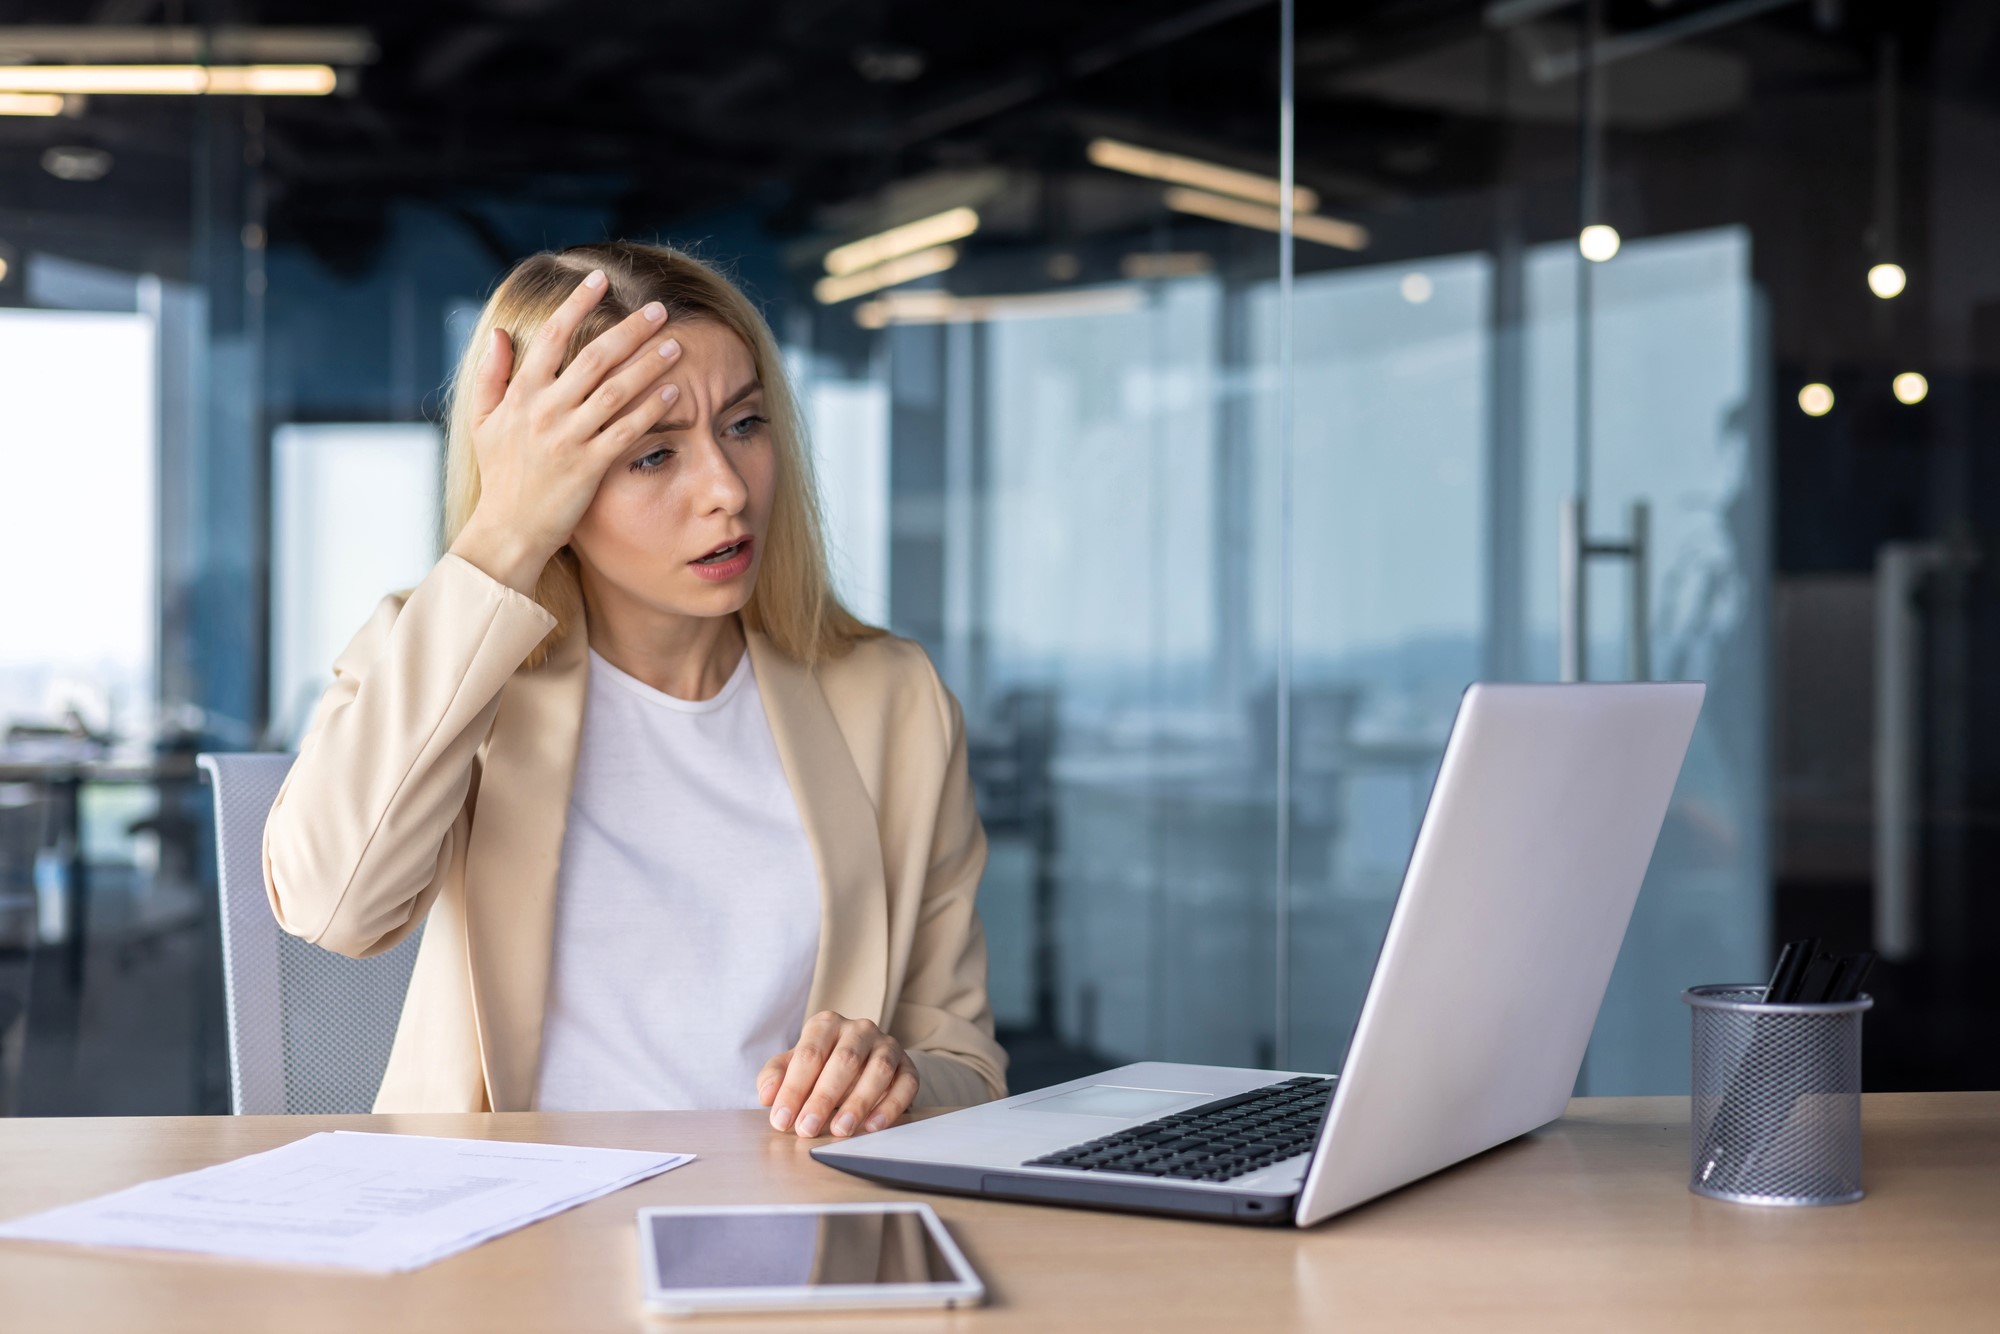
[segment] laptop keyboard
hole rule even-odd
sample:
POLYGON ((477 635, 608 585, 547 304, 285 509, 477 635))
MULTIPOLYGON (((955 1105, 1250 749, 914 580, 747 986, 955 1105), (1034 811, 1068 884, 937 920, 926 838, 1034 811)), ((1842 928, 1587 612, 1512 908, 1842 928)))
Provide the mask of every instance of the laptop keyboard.
POLYGON ((1022 1165, 1217 1182, 1231 1180, 1310 1150, 1317 1136, 1335 1081, 1307 1076, 1228 1097, 1028 1161, 1022 1165))

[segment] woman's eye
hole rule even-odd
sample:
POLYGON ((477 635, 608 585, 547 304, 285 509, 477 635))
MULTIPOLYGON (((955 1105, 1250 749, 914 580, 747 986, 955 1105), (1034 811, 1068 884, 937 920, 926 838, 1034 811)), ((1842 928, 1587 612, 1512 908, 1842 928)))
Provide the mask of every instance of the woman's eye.
POLYGON ((739 438, 753 434, 757 428, 766 423, 767 419, 762 416, 753 414, 734 423, 728 428, 728 433, 739 438))
POLYGON ((663 448, 651 452, 630 463, 630 471, 642 473, 656 471, 673 453, 672 449, 663 448))

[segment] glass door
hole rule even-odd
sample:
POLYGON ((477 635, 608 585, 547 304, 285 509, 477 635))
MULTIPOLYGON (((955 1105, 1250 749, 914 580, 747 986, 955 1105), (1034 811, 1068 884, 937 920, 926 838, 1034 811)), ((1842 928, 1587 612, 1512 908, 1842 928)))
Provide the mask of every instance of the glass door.
POLYGON ((1678 1092, 1686 1078, 1686 1017, 1678 993, 1701 980, 1755 978, 1766 955, 1769 871, 1765 844, 1769 558, 1769 450, 1761 368, 1765 365, 1746 229, 1728 226, 1632 241, 1607 262, 1585 259, 1574 242, 1551 241, 1528 252, 1526 282, 1528 617, 1532 680, 1702 680, 1709 693, 1595 1030, 1579 1091, 1589 1093, 1678 1092))
POLYGON ((1702 679, 1709 697, 1579 1081, 1579 1093, 1672 1093, 1686 1083, 1685 985, 1757 974, 1770 918, 1765 766, 1770 484, 1766 347, 1750 229, 1724 218, 1632 228, 1621 246, 1597 227, 1635 190, 1623 155, 1631 142, 1716 122, 1717 106, 1607 100, 1586 33, 1594 7, 1492 6, 1488 23, 1335 41, 1331 32, 1300 31, 1298 179, 1367 230, 1367 248, 1343 253, 1300 236, 1292 328, 1297 396, 1290 439, 1297 537, 1290 617, 1294 724, 1287 1065, 1338 1068, 1463 685, 1473 680, 1702 679), (1373 158, 1360 163, 1351 127, 1363 105, 1374 116, 1373 158), (1510 25, 1507 14, 1532 10, 1545 19, 1510 25))

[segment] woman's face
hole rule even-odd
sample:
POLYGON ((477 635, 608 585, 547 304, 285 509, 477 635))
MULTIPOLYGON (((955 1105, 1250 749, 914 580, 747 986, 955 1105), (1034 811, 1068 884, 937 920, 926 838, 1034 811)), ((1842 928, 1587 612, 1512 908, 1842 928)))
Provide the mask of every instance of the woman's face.
POLYGON ((692 319, 674 326, 683 353, 667 378, 680 392, 653 430, 615 460, 569 542, 583 566, 587 595, 594 605, 608 601, 628 609, 715 618, 737 612, 748 602, 760 564, 776 484, 776 447, 763 412, 763 392, 750 351, 741 338, 719 322, 692 319))

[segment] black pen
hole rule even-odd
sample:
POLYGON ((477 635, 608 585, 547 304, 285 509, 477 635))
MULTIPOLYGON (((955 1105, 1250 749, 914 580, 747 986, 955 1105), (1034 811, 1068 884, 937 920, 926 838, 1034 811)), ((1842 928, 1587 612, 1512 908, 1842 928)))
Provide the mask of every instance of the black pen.
POLYGON ((1844 1002, 1858 998, 1862 984, 1877 958, 1873 950, 1865 950, 1847 960, 1851 965, 1844 979, 1841 992, 1829 999, 1844 1002))
POLYGON ((1775 1003, 1780 993, 1780 989, 1788 975, 1790 966, 1801 942, 1786 942, 1782 948, 1764 993, 1763 1000, 1767 1003, 1775 1003))
POLYGON ((1795 991, 1797 983, 1818 945, 1818 937, 1804 937, 1787 943, 1781 953, 1780 968, 1774 970, 1774 977, 1763 999, 1768 1003, 1784 1003, 1795 991))
POLYGON ((1832 973, 1837 969, 1839 962, 1832 954, 1818 953, 1801 973, 1798 984, 1794 989, 1792 998, 1795 1003, 1815 1003, 1825 1000, 1832 973))
POLYGON ((1792 954, 1791 965, 1785 976, 1777 985, 1775 991, 1766 995, 1766 1002, 1779 1004, 1795 1002, 1807 970, 1820 949, 1821 937, 1808 937, 1796 943, 1797 947, 1792 954))
MULTIPOLYGON (((1743 1095, 1732 1076, 1731 1085, 1724 1090, 1701 1154, 1703 1165, 1698 1174, 1703 1184, 1710 1184, 1718 1169, 1727 1169, 1731 1146, 1724 1142, 1723 1131, 1737 1119, 1735 1109, 1743 1095)), ((1798 940, 1784 943, 1763 996, 1764 1003, 1777 1003, 1790 981, 1794 967, 1798 962, 1808 941, 1798 940)), ((1737 1070, 1739 1075, 1750 1058, 1759 1050, 1761 1022, 1753 1020, 1749 1050, 1738 1061, 1737 1070)))
MULTIPOLYGON (((1742 1173, 1745 1160, 1755 1147, 1729 1144, 1725 1135, 1740 1117, 1747 1091, 1739 1085, 1745 1071, 1753 1067, 1777 1038, 1762 1020, 1754 1020, 1747 1048, 1739 1060, 1730 1086, 1724 1091, 1702 1150, 1703 1165, 1697 1176, 1705 1184, 1719 1186, 1742 1173)), ((1764 995, 1764 1004, 1782 1004, 1794 1001, 1807 969, 1818 953, 1820 937, 1809 937, 1784 944, 1764 995)))

